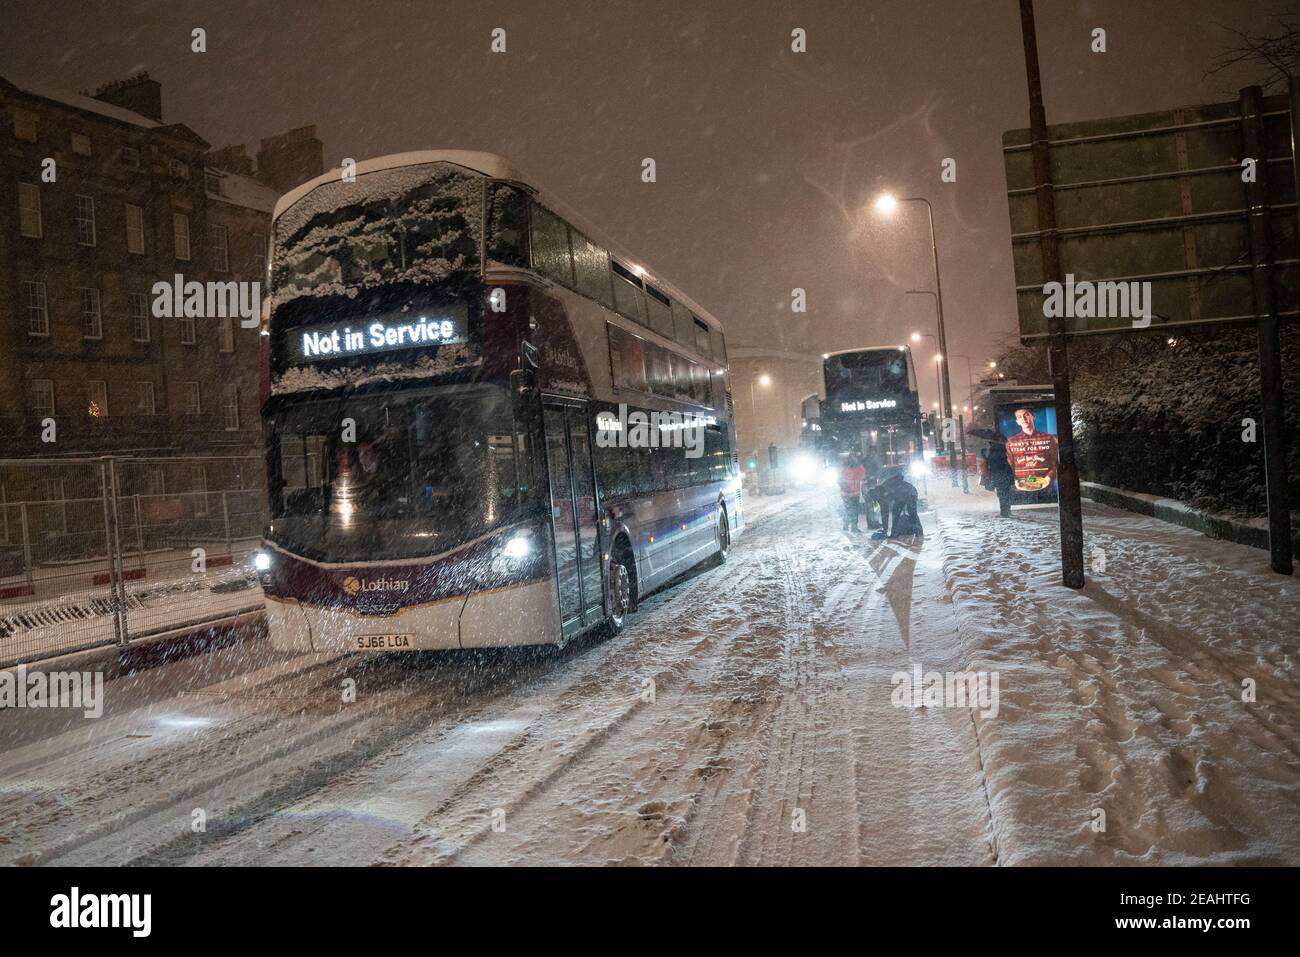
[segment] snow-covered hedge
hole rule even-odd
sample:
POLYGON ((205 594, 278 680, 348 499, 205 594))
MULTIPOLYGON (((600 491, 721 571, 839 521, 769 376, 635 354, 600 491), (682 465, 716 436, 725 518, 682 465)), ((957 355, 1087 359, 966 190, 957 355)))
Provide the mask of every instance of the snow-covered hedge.
MULTIPOLYGON (((1072 396, 1080 466, 1083 479, 1119 488, 1177 499, 1207 511, 1254 517, 1266 514, 1262 418, 1260 410, 1257 339, 1253 329, 1234 328, 1164 336, 1110 336, 1071 343, 1072 396), (1250 419, 1255 423, 1254 442, 1243 440, 1250 419)), ((1300 453, 1300 327, 1283 328, 1285 408, 1288 427, 1290 488, 1294 527, 1300 528, 1300 453)), ((1004 355, 1000 368, 1023 367, 1034 381, 1047 381, 1041 349, 1014 349, 1004 355)))

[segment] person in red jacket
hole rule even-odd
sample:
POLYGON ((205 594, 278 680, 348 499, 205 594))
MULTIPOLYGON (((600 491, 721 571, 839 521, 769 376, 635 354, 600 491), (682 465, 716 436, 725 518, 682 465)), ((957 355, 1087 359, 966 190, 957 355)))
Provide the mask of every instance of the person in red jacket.
POLYGON ((866 475, 866 470, 859 456, 851 453, 840 468, 838 478, 843 514, 843 531, 859 532, 858 522, 861 494, 866 475))

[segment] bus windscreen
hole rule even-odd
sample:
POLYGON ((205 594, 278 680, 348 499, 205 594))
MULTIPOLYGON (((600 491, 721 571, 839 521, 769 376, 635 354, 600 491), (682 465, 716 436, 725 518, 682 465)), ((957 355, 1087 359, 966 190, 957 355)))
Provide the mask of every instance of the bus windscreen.
POLYGON ((367 560, 378 554, 397 559, 437 554, 521 518, 528 491, 525 439, 515 432, 507 392, 495 387, 445 387, 390 396, 353 396, 294 404, 269 417, 270 464, 277 480, 273 482, 272 513, 274 540, 295 552, 324 561, 367 560))

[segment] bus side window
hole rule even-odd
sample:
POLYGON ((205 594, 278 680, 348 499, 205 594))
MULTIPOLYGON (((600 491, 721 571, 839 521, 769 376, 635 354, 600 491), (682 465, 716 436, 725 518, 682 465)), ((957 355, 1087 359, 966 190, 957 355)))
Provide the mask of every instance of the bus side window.
POLYGON ((700 354, 706 358, 712 358, 712 353, 710 335, 710 331, 707 325, 696 318, 692 316, 694 343, 694 347, 700 354))
POLYGON ((609 308, 614 306, 608 255, 605 249, 593 243, 576 230, 570 228, 570 235, 575 272, 576 290, 580 294, 597 301, 609 308))
POLYGON ((567 224, 539 205, 532 204, 532 229, 531 234, 533 267, 544 276, 569 287, 574 285, 567 224))
POLYGON ((727 359, 724 336, 722 332, 718 330, 710 330, 710 335, 712 347, 712 357, 720 363, 725 364, 727 359))
POLYGON ((613 277, 615 309, 624 316, 643 325, 647 324, 641 280, 615 260, 611 260, 611 269, 613 277))
POLYGON ((503 183, 493 185, 489 206, 488 258, 503 264, 527 269, 529 265, 528 220, 528 205, 526 196, 521 190, 503 183))

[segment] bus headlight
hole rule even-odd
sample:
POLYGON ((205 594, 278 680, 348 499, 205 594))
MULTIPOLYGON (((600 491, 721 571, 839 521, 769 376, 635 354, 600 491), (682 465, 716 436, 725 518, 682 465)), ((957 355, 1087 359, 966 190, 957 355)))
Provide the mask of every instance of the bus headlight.
POLYGON ((265 572, 270 569, 272 562, 270 554, 263 551, 259 551, 254 554, 253 563, 255 570, 259 572, 265 572))
POLYGON ((926 476, 928 472, 926 464, 923 460, 915 460, 911 463, 909 471, 912 477, 917 478, 922 478, 926 476))
POLYGON ((532 551, 532 540, 533 534, 529 529, 517 533, 508 539, 502 551, 507 558, 520 559, 527 557, 532 551))
POLYGON ((817 466, 815 461, 811 456, 804 454, 796 457, 791 464, 791 476, 798 484, 805 484, 814 480, 817 473, 817 466))

